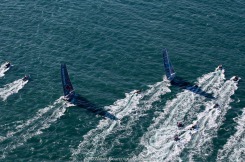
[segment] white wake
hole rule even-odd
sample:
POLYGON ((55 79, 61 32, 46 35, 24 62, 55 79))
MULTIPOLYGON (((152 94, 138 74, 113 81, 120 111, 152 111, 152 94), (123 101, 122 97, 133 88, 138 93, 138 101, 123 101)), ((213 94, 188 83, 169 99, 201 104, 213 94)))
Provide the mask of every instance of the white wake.
POLYGON ((9 141, 3 151, 3 154, 1 158, 4 159, 8 154, 8 153, 21 146, 24 145, 27 140, 30 139, 35 136, 39 135, 43 133, 42 131, 50 127, 51 124, 55 122, 62 116, 63 116, 67 107, 72 106, 71 104, 67 103, 62 100, 63 97, 61 97, 58 99, 52 104, 46 107, 39 110, 34 117, 19 125, 15 127, 13 131, 8 132, 6 136, 0 138, 0 142, 7 141, 9 141))
MULTIPOLYGON (((229 109, 232 108, 228 105, 232 102, 231 96, 234 94, 238 87, 237 86, 237 82, 236 82, 231 79, 225 82, 215 93, 216 95, 216 99, 209 102, 205 103, 205 110, 197 115, 197 120, 193 122, 198 123, 198 129, 199 130, 195 131, 188 130, 181 135, 182 140, 181 141, 181 145, 176 146, 176 150, 181 151, 185 148, 187 151, 188 156, 189 160, 193 159, 200 156, 205 159, 206 156, 210 155, 211 151, 212 153, 212 148, 214 147, 212 143, 212 139, 217 136, 217 132, 219 128, 224 120, 224 117, 229 109), (215 103, 219 105, 219 107, 215 108, 214 107, 215 103)), ((177 158, 176 154, 175 156, 172 156, 172 158, 177 158)))
POLYGON ((78 161, 77 157, 87 157, 102 156, 107 154, 111 149, 105 149, 105 142, 104 144, 106 138, 109 134, 124 130, 125 131, 131 128, 133 124, 137 121, 144 112, 148 110, 152 107, 152 103, 159 100, 160 96, 170 92, 169 85, 169 83, 165 82, 159 82, 154 85, 150 87, 147 91, 139 94, 135 93, 136 91, 131 92, 126 94, 126 98, 117 101, 112 105, 105 108, 110 109, 115 116, 120 119, 119 121, 105 120, 101 120, 98 126, 94 129, 90 131, 85 135, 83 137, 83 141, 79 144, 78 148, 72 151, 72 157, 74 161, 78 161), (149 98, 144 105, 144 107, 140 107, 138 106, 142 99, 142 98, 148 96, 149 98), (127 118, 127 120, 123 119, 127 118))
POLYGON ((22 81, 24 80, 20 79, 18 80, 17 80, 11 83, 4 85, 4 87, 2 88, 0 88, 0 98, 2 98, 4 102, 10 95, 17 93, 18 93, 18 91, 22 89, 25 85, 26 84, 28 83, 28 79, 27 81, 22 81))
MULTIPOLYGON (((206 98, 198 93, 199 89, 195 87, 192 91, 188 90, 184 90, 184 92, 179 93, 175 99, 166 102, 166 105, 163 110, 164 112, 159 115, 153 122, 154 122, 148 129, 141 139, 141 143, 145 148, 138 156, 134 156, 133 159, 151 159, 159 161, 172 161, 167 159, 171 156, 172 150, 176 143, 174 140, 174 135, 180 133, 177 126, 177 122, 179 121, 183 122, 186 116, 191 116, 189 115, 195 116, 195 112, 199 111, 200 105, 206 98)), ((198 79, 197 85, 206 93, 211 93, 218 87, 223 83, 224 77, 224 70, 220 71, 216 71, 205 75, 198 79)))
POLYGON ((244 161, 245 157, 245 129, 244 125, 245 121, 245 108, 243 108, 243 112, 236 122, 239 124, 236 127, 237 132, 232 136, 228 139, 227 143, 224 145, 223 149, 219 150, 218 153, 217 161, 220 162, 227 160, 231 162, 240 162, 244 161))
POLYGON ((0 68, 0 78, 4 76, 6 72, 10 69, 10 67, 6 68, 5 67, 6 63, 5 63, 1 65, 0 68))

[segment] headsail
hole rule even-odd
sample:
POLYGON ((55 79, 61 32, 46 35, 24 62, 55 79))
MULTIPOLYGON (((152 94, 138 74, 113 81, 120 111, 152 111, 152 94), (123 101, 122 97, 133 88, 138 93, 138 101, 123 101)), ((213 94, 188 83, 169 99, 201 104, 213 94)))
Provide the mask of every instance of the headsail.
POLYGON ((68 95, 72 90, 73 92, 73 87, 70 80, 67 69, 65 64, 61 64, 61 76, 64 93, 64 96, 68 95))
POLYGON ((175 76, 175 72, 169 58, 168 54, 167 49, 164 49, 163 52, 163 60, 165 72, 168 80, 172 81, 173 80, 175 76))

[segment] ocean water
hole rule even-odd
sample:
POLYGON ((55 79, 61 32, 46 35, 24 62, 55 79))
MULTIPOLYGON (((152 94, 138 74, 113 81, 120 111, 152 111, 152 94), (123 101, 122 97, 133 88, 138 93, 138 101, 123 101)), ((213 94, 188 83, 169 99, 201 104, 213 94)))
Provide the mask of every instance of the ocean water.
POLYGON ((202 0, 181 1, 139 0, 102 0, 98 1, 86 0, 82 1, 74 0, 37 1, 25 0, 1 0, 0 7, 0 107, 1 112, 0 123, 0 161, 101 161, 106 160, 143 161, 213 161, 242 161, 245 157, 245 136, 243 124, 245 101, 245 40, 245 2, 241 0, 210 1, 202 0), (121 120, 115 121, 105 119, 91 112, 64 102, 61 97, 63 94, 60 76, 60 63, 66 63, 72 84, 77 92, 92 103, 101 107, 110 112, 121 120), (163 79, 164 73, 162 59, 162 48, 167 48, 177 76, 188 82, 199 85, 202 91, 213 95, 214 99, 207 98, 199 93, 173 86, 163 79), (187 129, 194 122, 198 122, 199 128, 197 132, 187 129), (178 129, 175 123, 180 120, 184 122, 186 128, 178 129), (10 61, 12 65, 11 69, 4 70, 3 66, 6 61, 10 61), (31 81, 24 82, 20 79, 26 74, 31 76, 31 81), (229 78, 238 75, 241 79, 238 84, 229 78), (180 141, 176 142, 172 139, 176 133, 180 135, 180 141), (223 65, 224 71, 214 71, 219 64, 223 65), (219 109, 211 109, 216 102, 221 105, 219 109), (139 95, 134 92, 139 89, 143 90, 139 95))

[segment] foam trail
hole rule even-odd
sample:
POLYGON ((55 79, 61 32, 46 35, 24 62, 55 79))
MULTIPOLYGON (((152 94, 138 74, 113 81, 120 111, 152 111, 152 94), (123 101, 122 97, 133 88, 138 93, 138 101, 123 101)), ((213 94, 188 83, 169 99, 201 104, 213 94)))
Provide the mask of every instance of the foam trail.
MULTIPOLYGON (((137 156, 139 157, 134 156, 133 159, 151 159, 159 161, 165 161, 171 153, 171 150, 176 143, 173 138, 176 133, 178 133, 178 129, 176 123, 179 121, 184 121, 184 119, 189 112, 196 111, 199 106, 205 99, 205 97, 187 90, 178 94, 176 98, 167 102, 163 112, 155 119, 153 124, 149 127, 147 132, 143 136, 141 139, 141 144, 146 148, 137 156)), ((222 83, 224 79, 224 70, 220 71, 217 71, 206 74, 199 78, 197 83, 199 88, 200 86, 203 91, 210 93, 222 83)))
POLYGON ((18 93, 18 91, 24 87, 24 85, 28 83, 28 80, 24 81, 22 79, 18 79, 20 80, 17 80, 11 83, 5 85, 4 88, 0 88, 0 98, 4 99, 2 100, 4 101, 11 95, 17 93, 18 93))
MULTIPOLYGON (((193 124, 197 124, 199 122, 195 121, 192 124, 183 129, 177 128, 176 133, 180 135, 180 141, 178 142, 173 142, 173 145, 171 145, 171 152, 165 157, 165 161, 181 161, 178 157, 185 147, 185 144, 188 143, 191 138, 191 134, 197 131, 195 130, 190 130, 193 124)), ((222 73, 219 79, 214 84, 212 88, 213 96, 216 97, 219 93, 219 91, 218 90, 223 86, 225 78, 223 73, 225 72, 223 70, 222 73)), ((196 116, 197 116, 197 112, 194 110, 192 111, 188 111, 190 112, 185 115, 187 116, 191 116, 192 119, 191 120, 196 116)), ((189 159, 189 161, 194 161, 191 159, 189 159)), ((203 105, 203 101, 202 103, 200 105, 203 105)), ((186 121, 185 124, 187 123, 186 121)), ((205 101, 204 103, 206 103, 205 101)), ((197 106, 199 107, 201 106, 197 106)))
POLYGON ((0 158, 4 159, 8 154, 8 153, 21 146, 29 139, 37 135, 39 135, 43 133, 42 131, 45 129, 49 128, 52 123, 53 123, 62 116, 63 116, 65 111, 67 107, 71 106, 71 104, 67 103, 66 103, 60 98, 53 103, 53 104, 38 111, 36 115, 31 119, 27 120, 25 123, 20 125, 16 127, 18 131, 8 133, 7 138, 10 141, 5 148, 4 148, 2 157, 0 157, 0 158))
POLYGON ((151 87, 145 92, 138 94, 133 91, 127 94, 126 93, 126 98, 117 101, 112 105, 105 108, 110 108, 113 112, 121 121, 103 120, 101 120, 98 126, 94 129, 90 131, 85 135, 83 136, 84 140, 81 142, 76 150, 72 150, 72 157, 74 161, 78 161, 79 154, 84 153, 86 154, 80 156, 88 157, 92 157, 98 152, 99 156, 103 155, 101 154, 105 154, 109 151, 103 149, 104 145, 104 142, 107 136, 113 131, 113 133, 121 129, 127 129, 131 126, 130 125, 126 125, 129 127, 121 127, 121 123, 125 118, 126 117, 130 117, 129 122, 132 123, 137 120, 138 120, 139 116, 141 114, 145 111, 151 108, 152 103, 160 99, 160 96, 170 92, 170 91, 169 87, 168 89, 169 83, 163 82, 159 82, 152 86, 148 86, 151 87), (144 108, 140 108, 138 106, 138 105, 142 98, 149 96, 147 97, 151 96, 144 108), (135 112, 139 111, 139 109, 140 109, 139 115, 135 113, 135 112), (100 152, 100 151, 102 147, 103 151, 100 152))
POLYGON ((10 69, 11 66, 7 68, 5 68, 6 63, 5 63, 1 65, 0 68, 0 78, 4 76, 6 72, 10 69))
POLYGON ((230 107, 229 105, 232 101, 231 96, 234 94, 238 87, 237 86, 237 82, 236 82, 231 79, 226 81, 223 85, 216 93, 217 97, 216 96, 216 100, 206 103, 206 105, 205 110, 197 115, 197 120, 193 122, 199 123, 198 124, 199 129, 198 130, 193 132, 194 131, 189 130, 184 133, 181 135, 182 141, 181 140, 182 144, 178 146, 179 152, 181 152, 184 148, 187 150, 189 159, 193 159, 198 156, 199 157, 200 156, 205 159, 212 151, 211 148, 213 147, 212 143, 212 139, 216 136, 217 136, 217 132, 219 128, 222 124, 225 115, 230 107), (213 108, 213 107, 217 102, 221 106, 218 108, 213 108))
POLYGON ((218 154, 217 161, 220 162, 227 160, 231 162, 240 162, 244 161, 245 157, 245 129, 244 125, 245 121, 245 108, 243 108, 243 112, 239 119, 237 121, 238 124, 236 128, 237 130, 237 131, 233 136, 229 138, 227 142, 224 146, 223 149, 218 151, 218 154))
POLYGON ((63 96, 58 99, 52 104, 46 107, 39 110, 38 111, 34 117, 30 119, 29 119, 25 122, 17 126, 16 125, 15 131, 11 131, 7 133, 6 137, 4 137, 0 138, 0 142, 2 142, 10 138, 16 134, 22 131, 28 127, 30 125, 35 123, 33 122, 35 122, 41 118, 49 111, 62 102, 62 100, 63 96))

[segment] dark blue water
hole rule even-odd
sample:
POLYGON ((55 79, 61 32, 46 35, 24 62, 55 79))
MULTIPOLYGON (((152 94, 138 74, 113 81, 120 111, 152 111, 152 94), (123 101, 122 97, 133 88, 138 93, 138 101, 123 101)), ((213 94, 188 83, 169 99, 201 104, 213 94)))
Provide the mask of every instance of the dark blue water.
MULTIPOLYGON (((65 0, 47 1, 13 0, 11 1, 2 1, 0 5, 0 65, 9 60, 13 65, 0 80, 0 92, 2 99, 0 103, 1 114, 0 123, 0 155, 1 161, 46 161, 50 160, 63 161, 81 161, 89 157, 124 158, 141 158, 142 152, 149 152, 158 153, 159 148, 153 150, 141 142, 150 132, 149 128, 153 127, 156 120, 167 107, 178 108, 175 104, 171 105, 174 101, 184 103, 182 109, 196 105, 204 109, 208 102, 214 102, 197 95, 192 102, 188 100, 189 93, 178 87, 170 86, 162 80, 164 73, 162 62, 162 49, 167 48, 173 65, 178 76, 188 82, 200 84, 204 89, 207 85, 207 91, 214 92, 213 86, 218 79, 207 79, 200 83, 197 79, 205 75, 211 77, 214 70, 219 64, 223 64, 225 71, 225 78, 229 80, 232 76, 237 75, 242 78, 237 89, 233 87, 226 90, 235 94, 220 95, 219 102, 231 101, 224 104, 226 108, 224 116, 220 115, 222 121, 211 138, 211 144, 207 144, 208 151, 201 154, 194 154, 192 159, 188 157, 196 151, 188 145, 177 157, 185 161, 216 161, 218 151, 224 146, 230 136, 236 132, 236 122, 232 119, 238 116, 245 104, 245 86, 243 80, 245 76, 245 28, 245 4, 242 0, 226 1, 163 1, 154 0, 148 1, 111 0, 91 1, 73 1, 65 0), (59 98, 63 95, 60 76, 60 63, 66 63, 74 87, 77 92, 94 104, 104 108, 120 118, 120 123, 106 120, 84 109, 77 107, 69 107, 59 98), (22 78, 25 74, 29 74, 32 79, 24 86, 18 79, 22 78), (133 94, 134 89, 142 89, 142 94, 138 95, 133 94)), ((189 125, 203 109, 184 112, 185 119, 189 125)), ((164 161, 160 152, 158 161, 164 161)), ((220 94, 227 89, 214 91, 220 94)), ((225 84, 225 80, 219 82, 221 87, 225 84)), ((156 129, 155 135, 161 130, 156 129)), ((166 155, 171 155, 172 149, 166 155)), ((154 158, 149 155, 147 158, 154 158)))

